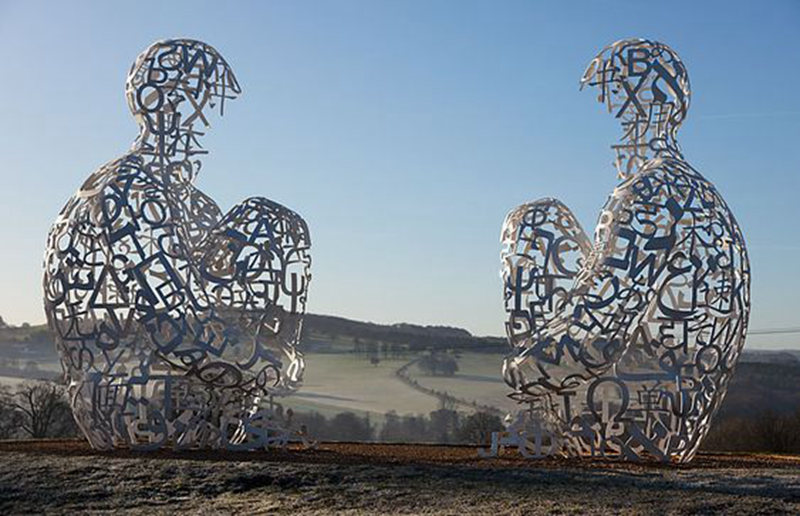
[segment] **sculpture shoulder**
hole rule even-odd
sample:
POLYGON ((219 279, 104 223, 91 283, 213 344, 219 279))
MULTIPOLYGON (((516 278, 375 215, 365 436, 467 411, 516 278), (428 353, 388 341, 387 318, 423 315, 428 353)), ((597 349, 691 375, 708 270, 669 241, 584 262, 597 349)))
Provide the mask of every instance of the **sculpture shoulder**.
POLYGON ((53 231, 93 235, 97 238, 102 234, 120 234, 121 229, 127 234, 151 231, 157 227, 161 231, 172 231, 170 222, 176 212, 176 202, 169 188, 145 166, 143 160, 138 156, 131 154, 112 161, 101 167, 91 175, 65 205, 54 224, 53 231))
POLYGON ((704 231, 709 222, 729 217, 727 209, 711 183, 682 159, 654 159, 647 163, 640 171, 617 186, 609 197, 600 215, 595 231, 594 255, 588 261, 593 271, 604 271, 608 265, 615 269, 628 270, 635 248, 637 255, 652 254, 661 255, 674 247, 679 240, 697 230, 704 231))
POLYGON ((616 190, 624 190, 618 195, 627 199, 626 206, 636 205, 657 211, 690 214, 700 221, 703 217, 717 220, 727 227, 726 231, 741 232, 731 209, 713 183, 683 159, 666 159, 654 160, 638 174, 621 185, 616 190))
POLYGON ((712 183, 683 159, 669 158, 658 158, 647 163, 640 172, 625 181, 614 191, 622 196, 629 198, 631 202, 644 203, 662 203, 669 198, 677 201, 689 201, 693 198, 719 198, 718 194, 712 183))
POLYGON ((171 190, 158 175, 136 154, 127 156, 116 162, 111 170, 105 183, 104 194, 114 194, 125 197, 135 192, 146 190, 152 195, 162 195, 171 190))
POLYGON ((744 241, 741 230, 732 212, 713 184, 684 160, 676 159, 654 160, 634 176, 620 184, 611 195, 601 216, 596 231, 596 247, 604 249, 606 259, 601 263, 626 268, 635 257, 650 254, 665 255, 679 251, 691 256, 697 246, 725 249, 731 244, 745 256, 744 241))
POLYGON ((68 204, 95 205, 102 203, 109 194, 116 196, 124 195, 133 190, 140 190, 144 188, 154 189, 163 189, 163 184, 153 175, 147 171, 141 158, 132 153, 109 162, 100 167, 87 178, 71 198, 68 204))

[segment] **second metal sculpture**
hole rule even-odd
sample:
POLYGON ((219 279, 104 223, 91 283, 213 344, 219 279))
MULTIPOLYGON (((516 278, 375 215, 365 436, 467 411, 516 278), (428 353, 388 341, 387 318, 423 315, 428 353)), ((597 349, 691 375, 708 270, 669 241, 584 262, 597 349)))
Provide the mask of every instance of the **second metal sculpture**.
POLYGON ((225 106, 242 92, 230 66, 214 48, 197 40, 179 39, 156 42, 139 56, 128 75, 126 91, 129 106, 141 130, 130 152, 94 171, 62 209, 49 234, 44 262, 44 298, 48 323, 55 334, 76 421, 94 448, 105 449, 119 446, 149 449, 163 446, 257 448, 286 442, 289 415, 264 404, 266 398, 298 388, 303 376, 304 360, 297 348, 310 278, 309 232, 305 221, 293 211, 265 198, 253 197, 223 213, 214 201, 194 185, 205 151, 200 142, 213 110, 223 114, 225 106))
POLYGON ((722 400, 745 340, 750 308, 750 267, 742 233, 729 207, 711 182, 686 162, 675 137, 686 116, 690 98, 689 78, 682 62, 671 48, 654 41, 631 39, 609 45, 591 62, 580 84, 598 89, 598 98, 621 123, 623 131, 622 143, 613 146, 620 181, 601 210, 593 241, 586 235, 570 210, 558 200, 548 198, 522 205, 508 214, 502 231, 504 296, 507 315, 507 335, 514 350, 504 362, 504 379, 514 390, 512 396, 529 406, 532 417, 558 441, 560 454, 685 462, 693 458, 722 400))

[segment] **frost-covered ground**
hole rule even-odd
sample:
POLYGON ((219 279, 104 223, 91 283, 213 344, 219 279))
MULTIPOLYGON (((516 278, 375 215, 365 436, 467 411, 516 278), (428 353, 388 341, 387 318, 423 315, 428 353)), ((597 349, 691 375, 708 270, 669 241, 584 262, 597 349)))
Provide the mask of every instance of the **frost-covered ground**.
POLYGON ((644 466, 578 461, 526 462, 512 456, 502 459, 476 459, 474 448, 400 445, 323 445, 319 450, 251 454, 177 453, 109 455, 91 453, 82 443, 50 443, 35 444, 0 442, 0 513, 170 513, 181 511, 198 514, 237 513, 288 513, 299 514, 358 513, 526 514, 541 513, 763 513, 800 513, 800 458, 702 455, 692 467, 644 466))

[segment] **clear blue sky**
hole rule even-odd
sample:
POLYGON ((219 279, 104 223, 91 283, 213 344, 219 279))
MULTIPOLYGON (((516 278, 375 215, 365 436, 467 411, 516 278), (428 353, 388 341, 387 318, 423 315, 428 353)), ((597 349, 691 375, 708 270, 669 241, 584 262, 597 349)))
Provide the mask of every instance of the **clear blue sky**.
MULTIPOLYGON (((193 37, 215 45, 233 66, 245 93, 214 126, 205 143, 211 151, 197 185, 225 209, 247 196, 265 195, 304 214, 312 230, 314 263, 310 310, 365 320, 458 325, 478 334, 502 335, 503 316, 499 275, 499 229, 506 211, 527 200, 555 195, 572 207, 588 230, 616 181, 609 147, 620 134, 614 121, 577 83, 585 66, 599 49, 617 39, 639 36, 661 40, 678 50, 688 68, 694 92, 692 107, 679 139, 690 162, 716 183, 738 218, 748 242, 753 266, 753 328, 800 326, 800 93, 800 2, 470 2, 466 1, 174 2, 0 2, 0 243, 0 315, 13 323, 43 321, 40 280, 43 247, 48 228, 65 201, 94 168, 126 151, 137 132, 122 95, 126 71, 138 53, 159 37, 193 37)), ((752 337, 748 346, 800 347, 800 334, 783 337, 752 337)))

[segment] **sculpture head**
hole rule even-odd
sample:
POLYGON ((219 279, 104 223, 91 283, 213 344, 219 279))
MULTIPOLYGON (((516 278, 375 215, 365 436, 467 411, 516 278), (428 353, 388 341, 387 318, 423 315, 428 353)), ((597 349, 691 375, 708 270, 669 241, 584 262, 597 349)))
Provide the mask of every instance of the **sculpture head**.
POLYGON ((581 80, 581 88, 587 85, 598 88, 598 101, 606 105, 609 112, 619 119, 625 132, 622 139, 626 144, 613 146, 618 154, 617 167, 621 177, 627 177, 660 150, 669 149, 677 151, 676 133, 685 118, 690 102, 691 93, 688 74, 677 53, 665 44, 645 39, 634 38, 616 42, 606 47, 594 58, 585 71, 581 80))
POLYGON ((229 65, 216 49, 202 42, 189 39, 168 39, 154 43, 138 56, 129 73, 126 84, 126 96, 130 110, 142 128, 152 134, 160 135, 187 132, 198 119, 207 127, 210 125, 207 114, 218 107, 220 116, 224 114, 225 101, 235 99, 241 93, 241 89, 229 65))

